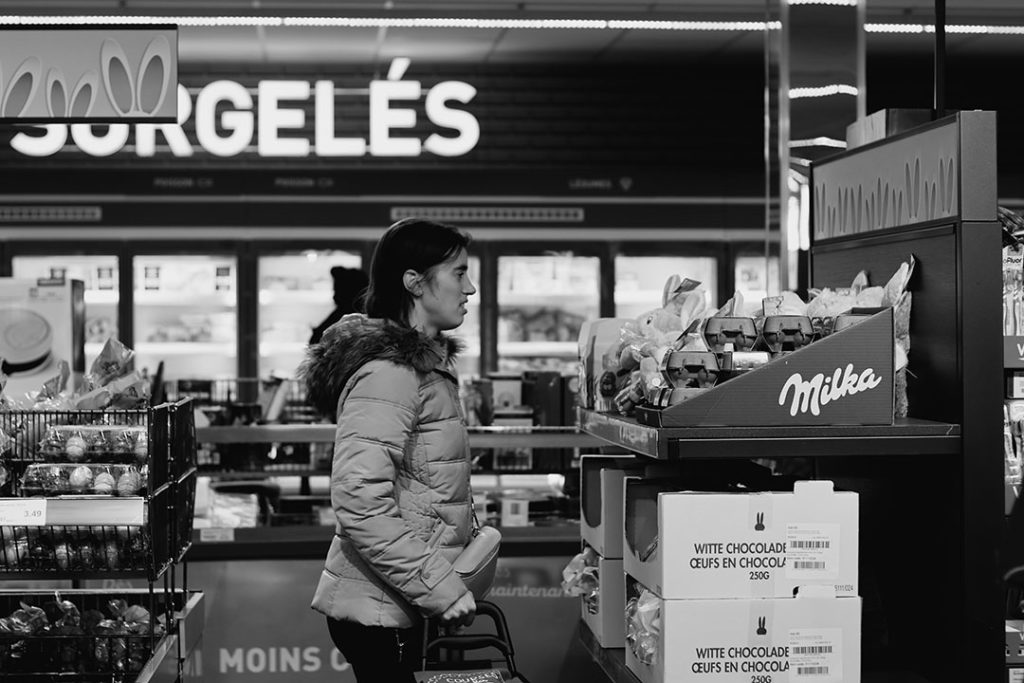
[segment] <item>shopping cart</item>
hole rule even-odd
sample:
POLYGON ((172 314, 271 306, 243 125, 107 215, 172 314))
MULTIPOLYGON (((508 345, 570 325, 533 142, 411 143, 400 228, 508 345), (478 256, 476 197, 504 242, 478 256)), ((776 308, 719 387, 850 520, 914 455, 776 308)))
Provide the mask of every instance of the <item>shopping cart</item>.
POLYGON ((482 617, 488 618, 493 625, 493 631, 450 634, 445 633, 436 619, 427 620, 424 631, 421 671, 416 673, 416 681, 423 683, 529 683, 528 679, 518 671, 515 663, 514 650, 505 616, 498 606, 488 601, 480 600, 476 602, 476 626, 482 617), (465 658, 468 652, 489 649, 501 655, 498 659, 465 658))

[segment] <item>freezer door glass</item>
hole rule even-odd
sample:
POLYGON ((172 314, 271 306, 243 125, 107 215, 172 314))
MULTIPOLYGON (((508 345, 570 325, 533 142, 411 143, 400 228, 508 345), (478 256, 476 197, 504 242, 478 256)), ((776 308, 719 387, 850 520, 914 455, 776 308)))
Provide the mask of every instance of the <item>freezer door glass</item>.
MULTIPOLYGON (((340 250, 305 250, 262 256, 258 260, 259 301, 258 318, 259 340, 259 373, 261 377, 272 375, 288 378, 294 377, 311 339, 311 332, 334 312, 334 268, 362 270, 362 259, 359 253, 340 250)), ((343 275, 339 275, 339 283, 347 282, 343 275)))
POLYGON ((86 307, 85 336, 85 369, 87 373, 106 340, 111 337, 118 338, 118 316, 119 282, 118 260, 116 255, 73 255, 61 256, 47 255, 43 256, 14 256, 12 260, 12 274, 14 278, 35 279, 60 278, 83 280, 85 289, 84 296, 86 307))
POLYGON ((565 252, 533 256, 501 256, 498 260, 498 371, 517 373, 528 369, 560 371, 566 373, 575 373, 579 330, 584 320, 599 317, 600 267, 598 257, 578 256, 565 252))
POLYGON ((615 317, 634 318, 645 312, 661 307, 665 284, 672 275, 700 282, 706 294, 706 301, 709 308, 716 307, 718 298, 717 285, 717 260, 712 257, 693 257, 671 256, 661 257, 633 256, 617 256, 615 263, 615 317))
POLYGON ((233 256, 209 255, 138 255, 133 258, 134 284, 134 332, 137 368, 155 372, 159 362, 164 361, 164 379, 220 379, 237 377, 237 262, 233 256))

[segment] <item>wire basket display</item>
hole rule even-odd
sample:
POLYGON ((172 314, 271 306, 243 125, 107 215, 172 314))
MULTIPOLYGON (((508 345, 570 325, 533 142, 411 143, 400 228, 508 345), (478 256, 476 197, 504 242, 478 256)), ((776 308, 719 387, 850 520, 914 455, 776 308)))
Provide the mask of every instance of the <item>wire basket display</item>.
POLYGON ((134 681, 154 652, 161 638, 174 628, 174 612, 181 608, 182 593, 139 590, 119 591, 62 590, 58 591, 13 591, 0 593, 0 677, 5 681, 37 682, 59 680, 129 682, 134 681))
POLYGON ((6 499, 18 498, 27 503, 44 497, 46 519, 35 519, 33 523, 0 525, 0 576, 13 575, 18 578, 134 576, 155 580, 174 562, 180 559, 190 544, 195 491, 195 418, 189 399, 144 410, 93 411, 0 411, 0 426, 10 437, 0 463, 8 478, 0 491, 6 499), (123 439, 131 437, 133 450, 128 451, 123 439))

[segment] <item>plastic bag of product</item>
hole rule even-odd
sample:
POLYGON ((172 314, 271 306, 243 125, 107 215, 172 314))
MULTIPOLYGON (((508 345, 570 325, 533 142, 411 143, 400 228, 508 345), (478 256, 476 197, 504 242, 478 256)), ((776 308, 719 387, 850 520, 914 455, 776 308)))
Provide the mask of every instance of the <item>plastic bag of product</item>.
POLYGON ((800 316, 807 315, 807 305, 795 292, 789 291, 784 291, 777 296, 765 297, 762 301, 762 309, 764 317, 773 316, 800 316))
POLYGON ((578 596, 588 596, 596 590, 597 582, 597 553, 588 546, 580 553, 573 557, 562 571, 562 587, 565 594, 573 597, 578 596))
POLYGON ((90 371, 86 376, 86 387, 90 390, 105 386, 117 378, 121 377, 129 372, 134 355, 133 351, 114 338, 108 338, 101 352, 92 365, 90 371))
POLYGON ((627 602, 625 610, 625 628, 626 644, 641 663, 652 664, 655 660, 660 639, 661 625, 660 611, 661 601, 655 594, 645 588, 639 587, 639 595, 630 598, 627 602))

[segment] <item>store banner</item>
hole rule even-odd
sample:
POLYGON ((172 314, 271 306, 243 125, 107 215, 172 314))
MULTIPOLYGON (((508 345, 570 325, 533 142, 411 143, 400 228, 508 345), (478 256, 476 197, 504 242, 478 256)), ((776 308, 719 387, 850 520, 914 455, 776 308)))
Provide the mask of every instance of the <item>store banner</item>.
POLYGON ((0 123, 173 123, 177 120, 178 47, 176 26, 155 25, 143 27, 121 26, 112 27, 94 26, 87 27, 57 26, 42 28, 16 26, 0 29, 0 123))

